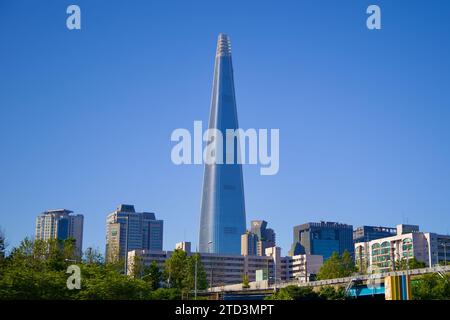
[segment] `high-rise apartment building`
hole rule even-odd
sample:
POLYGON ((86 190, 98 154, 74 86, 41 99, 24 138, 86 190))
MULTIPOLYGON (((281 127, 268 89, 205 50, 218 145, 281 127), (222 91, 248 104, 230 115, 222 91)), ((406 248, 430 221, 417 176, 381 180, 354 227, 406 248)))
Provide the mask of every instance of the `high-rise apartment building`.
POLYGON ((125 259, 127 251, 136 250, 162 250, 163 242, 163 220, 157 220, 154 213, 146 212, 136 212, 134 206, 122 204, 113 212, 107 216, 106 245, 106 252, 105 256, 108 261, 113 261, 119 259, 125 259))
POLYGON ((63 240, 71 238, 75 240, 76 253, 80 258, 82 254, 83 226, 84 216, 80 214, 72 215, 72 211, 65 209, 58 209, 56 210, 50 210, 42 212, 36 219, 36 230, 35 228, 36 239, 43 240, 56 239, 63 240))
MULTIPOLYGON (((233 138, 234 161, 217 161, 211 164, 205 163, 201 211, 199 239, 199 252, 240 254, 241 236, 245 231, 246 223, 242 166, 238 161, 239 139, 233 138)), ((219 130, 225 136, 227 129, 237 130, 238 126, 237 112, 235 95, 230 38, 224 34, 219 34, 216 54, 209 124, 209 128, 219 130)), ((228 141, 224 138, 221 152, 215 151, 217 155, 226 155, 228 151, 227 147, 228 141)), ((215 138, 211 143, 217 143, 215 138)), ((221 146, 216 145, 216 149, 221 146)))
POLYGON ((341 255, 346 250, 353 256, 354 251, 353 238, 353 227, 350 225, 333 222, 326 222, 322 221, 318 223, 312 222, 300 225, 294 227, 293 238, 293 244, 288 254, 292 256, 301 254, 318 255, 322 255, 324 260, 328 259, 334 251, 341 255))

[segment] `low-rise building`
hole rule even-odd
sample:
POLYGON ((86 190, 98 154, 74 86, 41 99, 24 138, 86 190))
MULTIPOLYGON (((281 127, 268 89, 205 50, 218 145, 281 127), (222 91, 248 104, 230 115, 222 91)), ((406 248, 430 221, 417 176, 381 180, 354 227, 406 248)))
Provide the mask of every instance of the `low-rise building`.
MULTIPOLYGON (((264 256, 250 255, 217 254, 213 253, 200 253, 201 261, 207 277, 207 280, 210 286, 219 286, 242 283, 245 275, 250 282, 255 281, 258 270, 263 270, 268 277, 269 282, 292 280, 295 276, 299 276, 307 270, 308 280, 311 274, 316 274, 322 264, 323 260, 322 256, 304 255, 292 257, 281 257, 281 249, 278 247, 267 248, 264 256)), ((128 274, 132 274, 136 257, 146 266, 150 265, 154 261, 162 269, 166 260, 172 255, 173 251, 132 250, 128 252, 128 274)), ((177 243, 176 248, 186 251, 189 256, 193 253, 189 250, 191 246, 189 242, 177 243)))
POLYGON ((302 255, 298 255, 291 257, 292 261, 290 267, 292 271, 291 279, 295 279, 301 282, 308 282, 313 279, 318 272, 319 272, 320 268, 323 264, 323 256, 319 255, 313 255, 306 254, 302 255))

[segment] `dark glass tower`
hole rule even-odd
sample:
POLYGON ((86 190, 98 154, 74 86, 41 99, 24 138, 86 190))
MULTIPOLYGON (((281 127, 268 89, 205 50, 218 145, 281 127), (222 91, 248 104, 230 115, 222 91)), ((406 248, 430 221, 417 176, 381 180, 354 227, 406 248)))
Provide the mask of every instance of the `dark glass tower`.
POLYGON ((236 138, 234 142, 234 164, 226 164, 225 158, 226 152, 226 140, 225 135, 227 129, 238 129, 238 124, 233 74, 230 39, 226 34, 219 34, 216 54, 209 125, 209 129, 219 129, 223 135, 223 164, 205 164, 201 210, 199 245, 200 252, 240 254, 241 250, 241 235, 246 231, 246 224, 242 166, 237 163, 237 150, 239 146, 236 138))
POLYGON ((352 257, 354 253, 353 232, 353 227, 354 226, 335 222, 326 222, 322 221, 318 223, 312 222, 300 225, 294 227, 293 237, 294 239, 293 244, 289 253, 292 256, 300 254, 322 255, 324 260, 324 261, 331 256, 334 251, 341 255, 347 250, 352 257))

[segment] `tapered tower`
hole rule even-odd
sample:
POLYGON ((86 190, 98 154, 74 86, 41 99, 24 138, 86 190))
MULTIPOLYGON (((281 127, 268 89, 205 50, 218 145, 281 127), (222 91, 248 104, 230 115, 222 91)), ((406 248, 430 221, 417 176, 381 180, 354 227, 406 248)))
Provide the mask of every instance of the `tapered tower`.
POLYGON ((239 148, 238 139, 234 141, 234 153, 235 161, 231 164, 226 163, 225 159, 226 151, 226 129, 238 129, 238 121, 235 94, 230 40, 228 36, 220 33, 217 45, 209 123, 209 129, 218 129, 223 135, 223 152, 224 157, 223 164, 205 164, 201 210, 199 245, 200 252, 240 254, 241 250, 241 235, 245 232, 246 222, 242 166, 237 161, 237 148, 239 148))

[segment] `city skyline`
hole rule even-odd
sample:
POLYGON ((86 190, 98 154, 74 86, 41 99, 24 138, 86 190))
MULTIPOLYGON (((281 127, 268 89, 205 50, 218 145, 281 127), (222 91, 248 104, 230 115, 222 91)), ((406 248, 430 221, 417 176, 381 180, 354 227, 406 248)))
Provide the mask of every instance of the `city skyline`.
POLYGON ((84 215, 84 247, 105 248, 104 219, 120 203, 129 203, 155 212, 165 223, 164 248, 172 248, 177 241, 188 240, 195 244, 198 238, 202 166, 174 166, 170 160, 170 133, 174 128, 189 127, 197 118, 207 122, 215 41, 218 33, 225 32, 232 37, 241 127, 279 127, 281 132, 280 171, 276 176, 262 177, 256 167, 244 166, 247 220, 264 219, 277 233, 277 241, 285 255, 292 242, 292 226, 310 221, 336 221, 353 225, 394 226, 402 222, 420 225, 421 229, 447 235, 450 222, 450 173, 448 88, 450 83, 449 66, 450 45, 445 42, 449 4, 441 1, 435 9, 423 2, 411 4, 378 1, 383 10, 383 29, 374 33, 365 28, 365 4, 338 4, 322 1, 326 11, 315 1, 287 1, 285 7, 263 3, 230 2, 230 10, 221 11, 219 4, 176 3, 174 11, 161 3, 126 5, 121 3, 79 1, 86 18, 79 34, 65 29, 65 3, 44 6, 14 0, 0 14, 0 87, 5 89, 0 94, 0 148, 5 151, 0 158, 0 199, 2 203, 0 226, 5 232, 11 248, 26 236, 34 237, 35 216, 50 208, 69 208, 84 215), (107 15, 95 15, 103 11, 103 6, 110 8, 107 15))

